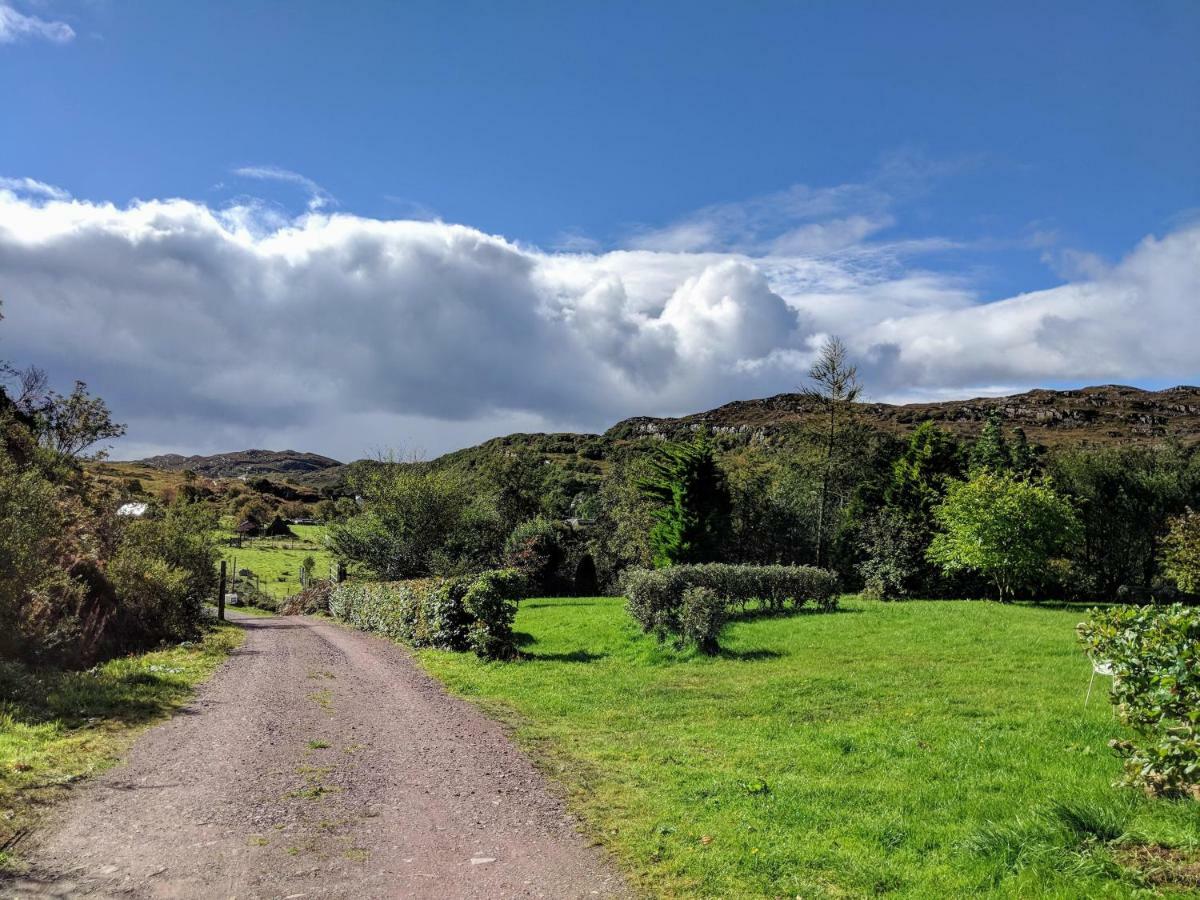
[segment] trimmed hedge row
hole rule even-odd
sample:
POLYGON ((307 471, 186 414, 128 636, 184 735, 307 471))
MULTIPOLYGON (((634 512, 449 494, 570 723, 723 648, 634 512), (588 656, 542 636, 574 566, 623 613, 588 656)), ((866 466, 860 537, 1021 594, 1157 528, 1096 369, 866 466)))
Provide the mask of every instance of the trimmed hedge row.
POLYGON ((1081 641, 1091 660, 1110 663, 1113 674, 1112 698, 1120 720, 1134 731, 1132 740, 1110 740, 1110 746, 1125 759, 1126 782, 1154 794, 1200 798, 1200 608, 1189 608, 1176 604, 1168 606, 1120 607, 1090 611, 1090 620, 1077 626, 1081 641))
POLYGON ((823 612, 837 609, 837 575, 829 570, 808 566, 711 564, 683 565, 651 570, 627 570, 621 578, 629 612, 646 633, 654 633, 661 641, 673 636, 677 645, 695 643, 703 652, 714 653, 718 650, 717 637, 732 607, 737 606, 744 611, 749 602, 756 601, 765 609, 782 610, 789 604, 796 610, 810 603, 823 612))
POLYGON ((489 659, 511 659, 517 655, 511 626, 526 582, 519 572, 509 569, 487 571, 477 575, 387 582, 347 582, 337 586, 329 598, 329 609, 333 616, 362 630, 374 632, 416 647, 430 647, 457 651, 474 650, 478 656, 489 659))

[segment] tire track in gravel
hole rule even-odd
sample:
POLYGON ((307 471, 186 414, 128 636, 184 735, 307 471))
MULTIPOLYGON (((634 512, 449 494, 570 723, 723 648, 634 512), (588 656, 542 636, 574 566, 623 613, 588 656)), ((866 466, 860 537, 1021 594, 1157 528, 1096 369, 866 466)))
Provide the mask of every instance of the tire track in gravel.
POLYGON ((622 881, 598 849, 589 846, 544 780, 498 726, 469 705, 446 694, 402 649, 384 640, 309 617, 255 618, 233 614, 248 633, 245 642, 177 716, 140 737, 124 763, 91 781, 57 811, 24 852, 32 872, 2 887, 7 897, 250 898, 348 897, 585 897, 626 895, 622 881))

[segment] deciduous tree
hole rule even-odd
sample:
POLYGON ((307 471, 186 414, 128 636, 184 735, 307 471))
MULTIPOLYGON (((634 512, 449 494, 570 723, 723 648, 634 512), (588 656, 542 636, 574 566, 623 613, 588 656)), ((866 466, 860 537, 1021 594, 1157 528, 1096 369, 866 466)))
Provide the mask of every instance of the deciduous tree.
POLYGON ((1011 474, 982 470, 968 481, 952 483, 943 502, 934 509, 934 516, 942 531, 934 536, 927 553, 927 558, 947 571, 975 570, 993 582, 1001 601, 1011 601, 1017 591, 1037 583, 1043 576, 1050 560, 1066 552, 1076 539, 1079 529, 1077 518, 1070 502, 1058 495, 1047 483, 1022 481, 1011 474))

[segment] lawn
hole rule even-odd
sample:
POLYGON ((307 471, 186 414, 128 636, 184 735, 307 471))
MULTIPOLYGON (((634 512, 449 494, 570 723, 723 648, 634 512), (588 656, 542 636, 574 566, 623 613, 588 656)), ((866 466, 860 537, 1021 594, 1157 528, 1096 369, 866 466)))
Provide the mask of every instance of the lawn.
POLYGON ((1112 785, 1121 769, 1106 743, 1123 732, 1111 713, 1103 683, 1084 708, 1090 668, 1073 635, 1083 611, 971 602, 882 603, 848 599, 839 613, 736 621, 723 634, 724 655, 710 659, 661 647, 637 632, 618 598, 528 599, 516 619, 528 659, 517 663, 483 663, 466 654, 421 651, 421 663, 452 688, 513 726, 516 737, 567 791, 571 806, 647 892, 660 896, 1004 896, 1125 897, 1165 880, 1181 890, 1200 889, 1200 803, 1152 801, 1112 785))
POLYGON ((116 659, 85 672, 29 671, 14 663, 0 663, 0 789, 0 874, 20 866, 8 848, 33 825, 40 810, 61 797, 68 785, 113 765, 143 728, 167 716, 189 698, 195 685, 209 676, 244 636, 234 625, 216 624, 199 643, 116 659))
POLYGON ((289 527, 297 534, 295 538, 256 538, 244 539, 241 547, 229 546, 227 542, 232 535, 232 531, 221 531, 221 557, 229 563, 231 578, 233 572, 248 569, 258 576, 258 586, 273 597, 282 598, 298 592, 301 588, 299 575, 301 564, 306 557, 312 557, 316 561, 315 575, 320 578, 328 578, 333 557, 325 543, 325 525, 293 525, 289 527))

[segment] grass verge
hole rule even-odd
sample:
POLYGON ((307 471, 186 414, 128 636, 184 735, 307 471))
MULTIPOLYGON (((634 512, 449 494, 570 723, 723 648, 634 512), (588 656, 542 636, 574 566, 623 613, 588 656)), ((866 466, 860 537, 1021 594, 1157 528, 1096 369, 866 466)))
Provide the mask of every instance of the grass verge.
POLYGON ((190 697, 196 685, 206 679, 243 639, 243 632, 232 624, 214 624, 201 641, 117 659, 83 672, 33 671, 12 663, 0 663, 0 774, 0 849, 0 872, 13 872, 21 866, 14 847, 48 805, 62 798, 70 784, 104 770, 117 761, 141 729, 168 716, 190 697))
POLYGON ((1084 707, 1090 668, 1073 635, 1084 611, 966 602, 881 603, 849 599, 840 613, 734 622, 723 635, 724 654, 712 659, 674 651, 638 633, 618 598, 528 599, 515 620, 527 659, 513 664, 483 663, 466 654, 422 651, 421 662, 452 689, 513 726, 515 736, 567 791, 570 804, 639 884, 655 896, 1014 896, 1123 897, 1191 888, 1186 879, 1200 847, 1200 803, 1155 801, 1112 787, 1120 768, 1106 742, 1123 731, 1110 712, 1103 685, 1084 707), (1177 861, 1176 876, 1138 864, 1139 858, 1177 861))

